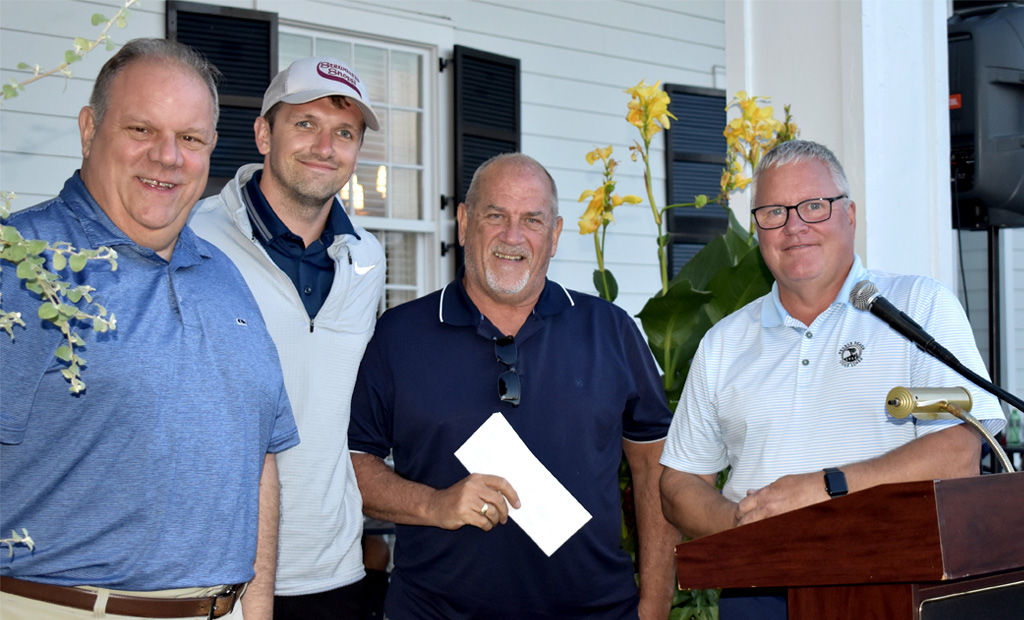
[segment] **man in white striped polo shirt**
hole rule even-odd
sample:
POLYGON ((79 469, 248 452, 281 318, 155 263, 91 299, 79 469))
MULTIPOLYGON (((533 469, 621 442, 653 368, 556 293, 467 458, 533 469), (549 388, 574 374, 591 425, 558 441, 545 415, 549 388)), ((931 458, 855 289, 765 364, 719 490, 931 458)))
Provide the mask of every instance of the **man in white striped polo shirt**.
MULTIPOLYGON (((916 347, 871 314, 856 309, 848 302, 851 287, 866 278, 977 374, 987 376, 964 312, 952 292, 933 279, 866 271, 854 251, 856 211, 842 167, 826 146, 796 139, 782 144, 765 155, 754 174, 752 213, 757 226, 761 252, 776 281, 771 292, 717 323, 705 336, 695 357, 663 451, 661 489, 666 517, 689 537, 703 536, 883 483, 977 475, 979 470, 982 436, 958 421, 897 419, 887 415, 885 397, 893 386, 948 387, 966 384, 966 380, 916 347), (730 465, 730 476, 721 494, 715 488, 716 474, 730 465)), ((785 617, 785 599, 770 601, 765 598, 722 598, 721 619, 785 617)), ((973 412, 995 434, 1005 422, 996 399, 972 385, 973 412)))

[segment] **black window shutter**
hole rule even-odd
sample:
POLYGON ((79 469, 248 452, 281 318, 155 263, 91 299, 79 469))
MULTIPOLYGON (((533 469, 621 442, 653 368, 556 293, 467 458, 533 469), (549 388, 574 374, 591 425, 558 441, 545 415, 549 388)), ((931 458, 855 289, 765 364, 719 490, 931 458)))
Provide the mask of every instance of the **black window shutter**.
MULTIPOLYGON (((668 204, 693 202, 695 195, 704 194, 713 199, 719 192, 722 169, 725 164, 726 142, 723 132, 727 118, 725 90, 667 84, 663 86, 671 99, 670 110, 677 119, 666 132, 666 168, 667 184, 666 193, 668 204)), ((713 238, 725 232, 729 220, 727 211, 719 205, 709 205, 699 209, 688 207, 673 209, 668 211, 667 228, 670 238, 668 265, 671 278, 698 251, 713 238)))
POLYGON ((454 49, 454 135, 456 204, 463 201, 476 168, 492 156, 508 152, 518 152, 521 146, 520 91, 519 59, 507 57, 456 45, 454 49))
POLYGON ((230 180, 241 165, 263 161, 254 142, 253 124, 260 112, 263 94, 277 71, 278 45, 278 22, 276 13, 169 0, 166 15, 167 38, 187 44, 204 54, 223 74, 219 87, 220 114, 217 145, 212 155, 209 179, 204 196, 217 193, 230 180))

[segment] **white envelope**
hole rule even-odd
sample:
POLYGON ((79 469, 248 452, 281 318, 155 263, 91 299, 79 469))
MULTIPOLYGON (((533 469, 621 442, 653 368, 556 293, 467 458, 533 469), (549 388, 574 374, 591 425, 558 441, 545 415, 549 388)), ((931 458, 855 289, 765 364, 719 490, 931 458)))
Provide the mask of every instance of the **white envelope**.
POLYGON ((521 509, 509 507, 509 514, 549 557, 593 516, 586 510, 532 453, 501 413, 495 412, 454 454, 469 472, 501 476, 507 480, 519 495, 521 509))

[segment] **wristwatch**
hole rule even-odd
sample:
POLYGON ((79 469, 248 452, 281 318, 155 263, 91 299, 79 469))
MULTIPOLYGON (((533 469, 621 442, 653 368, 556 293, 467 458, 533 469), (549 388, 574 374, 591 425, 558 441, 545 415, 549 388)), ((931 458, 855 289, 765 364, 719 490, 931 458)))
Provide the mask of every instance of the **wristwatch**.
POLYGON ((831 498, 842 496, 848 494, 848 489, 845 475, 839 468, 824 468, 824 476, 825 490, 831 498))

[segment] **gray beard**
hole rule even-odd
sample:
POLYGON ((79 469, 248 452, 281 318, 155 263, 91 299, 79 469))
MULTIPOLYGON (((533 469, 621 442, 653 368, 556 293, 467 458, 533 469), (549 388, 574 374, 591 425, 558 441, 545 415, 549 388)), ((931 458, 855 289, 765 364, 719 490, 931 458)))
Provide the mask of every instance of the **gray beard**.
POLYGON ((519 280, 508 284, 503 283, 503 279, 501 279, 495 274, 489 270, 485 269, 485 278, 490 288, 495 292, 506 295, 516 295, 522 292, 528 283, 531 273, 528 271, 523 272, 519 280))

